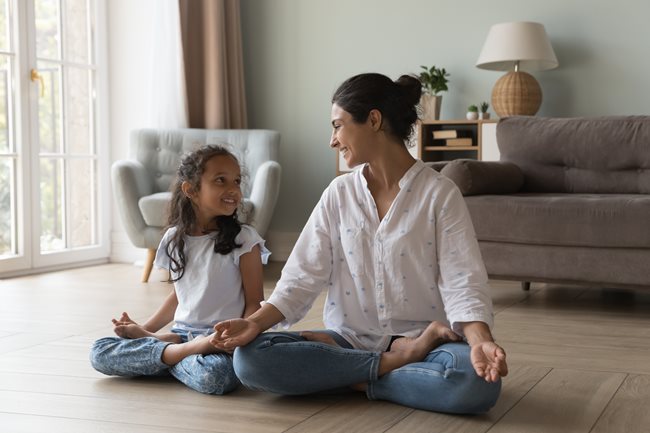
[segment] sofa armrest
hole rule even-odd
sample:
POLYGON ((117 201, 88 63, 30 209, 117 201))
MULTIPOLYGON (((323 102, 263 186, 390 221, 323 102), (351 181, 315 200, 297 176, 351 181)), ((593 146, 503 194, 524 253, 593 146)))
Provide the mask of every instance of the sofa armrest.
POLYGON ((426 166, 438 172, 441 172, 442 170, 450 161, 426 161, 428 162, 424 162, 425 166, 426 166))
POLYGON ((524 182, 524 175, 520 168, 514 163, 499 161, 482 161, 461 159, 452 161, 445 166, 441 171, 441 173, 452 180, 459 188, 463 196, 486 194, 511 194, 520 191, 524 182))
POLYGON ((253 213, 252 218, 248 221, 250 225, 254 227, 260 236, 264 236, 269 225, 272 217, 279 192, 280 186, 281 166, 275 161, 266 161, 259 166, 256 172, 249 199, 252 203, 253 207, 253 213))

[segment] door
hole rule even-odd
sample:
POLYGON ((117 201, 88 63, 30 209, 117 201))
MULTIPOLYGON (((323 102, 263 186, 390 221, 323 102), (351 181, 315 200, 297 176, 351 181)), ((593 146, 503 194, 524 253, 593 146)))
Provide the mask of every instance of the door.
POLYGON ((94 0, 0 0, 3 7, 0 29, 4 37, 0 46, 0 100, 0 234, 0 272, 12 274, 105 259, 108 255, 108 223, 105 217, 108 156, 106 145, 99 139, 104 129, 102 118, 104 95, 99 84, 105 78, 98 61, 102 56, 98 49, 103 28, 97 14, 104 3, 94 0))

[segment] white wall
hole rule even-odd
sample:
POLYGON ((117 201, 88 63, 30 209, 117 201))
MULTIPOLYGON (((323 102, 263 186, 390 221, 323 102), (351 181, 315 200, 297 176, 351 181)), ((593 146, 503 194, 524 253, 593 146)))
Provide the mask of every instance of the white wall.
MULTIPOLYGON (((538 21, 545 25, 560 63, 560 69, 534 73, 542 87, 545 98, 538 116, 583 116, 617 114, 647 114, 647 76, 650 71, 650 58, 648 54, 650 2, 639 0, 606 1, 602 0, 549 0, 542 2, 503 0, 457 2, 422 0, 241 0, 243 37, 250 127, 277 129, 282 135, 280 161, 283 168, 283 178, 278 207, 267 236, 275 259, 285 256, 323 190, 335 175, 335 156, 328 146, 330 131, 329 116, 331 95, 340 82, 356 73, 378 71, 395 78, 401 74, 417 72, 420 65, 441 65, 451 72, 449 91, 443 95, 442 119, 462 118, 467 105, 490 99, 491 87, 502 73, 479 70, 474 65, 490 26, 495 23, 521 20, 538 21)), ((110 0, 109 5, 109 54, 111 85, 112 160, 127 156, 128 130, 146 125, 147 76, 146 55, 150 49, 151 23, 147 20, 157 0, 110 0)), ((122 261, 140 258, 140 253, 131 249, 118 217, 114 214, 112 259, 122 261)))
POLYGON ((544 99, 539 116, 580 116, 648 113, 648 76, 650 67, 648 18, 650 14, 650 2, 638 0, 605 1, 601 0, 548 0, 541 2, 506 0, 477 1, 385 0, 241 0, 249 120, 251 127, 276 128, 282 133, 281 156, 283 179, 278 208, 271 225, 272 233, 294 233, 300 230, 321 193, 335 175, 335 156, 328 146, 330 134, 329 116, 331 95, 341 81, 360 72, 380 72, 395 78, 404 73, 418 72, 420 65, 440 65, 451 72, 449 91, 443 95, 442 119, 462 118, 469 104, 489 101, 492 86, 502 73, 480 70, 474 67, 490 25, 510 21, 538 21, 545 25, 560 64, 557 70, 533 73, 542 86, 544 99))
MULTIPOLYGON (((150 64, 148 56, 152 50, 152 41, 151 36, 153 23, 150 19, 156 0, 111 0, 107 2, 108 11, 110 99, 111 151, 111 161, 128 158, 129 132, 133 129, 149 126, 152 116, 149 112, 150 84, 150 64)), ((145 250, 137 249, 133 247, 127 237, 115 208, 113 207, 113 224, 111 234, 112 246, 110 260, 121 262, 131 262, 143 260, 145 256, 145 250)))

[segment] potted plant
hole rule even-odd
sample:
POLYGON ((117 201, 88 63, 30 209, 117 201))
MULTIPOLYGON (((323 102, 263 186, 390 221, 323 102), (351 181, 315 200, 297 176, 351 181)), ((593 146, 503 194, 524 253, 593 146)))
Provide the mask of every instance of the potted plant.
POLYGON ((490 113, 488 113, 489 106, 488 102, 485 102, 485 101, 480 104, 480 108, 479 119, 486 120, 490 118, 490 113))
POLYGON ((422 71, 419 75, 418 78, 422 84, 422 89, 423 93, 421 99, 421 105, 423 112, 423 120, 439 120, 440 114, 442 96, 438 93, 449 90, 447 86, 449 74, 444 68, 437 68, 435 65, 430 67, 421 66, 422 71))
POLYGON ((477 120, 478 118, 478 107, 475 105, 470 105, 467 110, 466 116, 468 120, 477 120))

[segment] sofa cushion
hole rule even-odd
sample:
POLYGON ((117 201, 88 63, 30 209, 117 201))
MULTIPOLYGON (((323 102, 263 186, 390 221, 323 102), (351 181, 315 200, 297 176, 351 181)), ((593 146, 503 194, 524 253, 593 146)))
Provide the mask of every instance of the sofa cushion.
POLYGON ((458 159, 448 163, 441 171, 441 173, 452 180, 459 188, 463 196, 486 194, 509 194, 519 192, 524 182, 524 177, 519 167, 512 163, 497 161, 481 161, 466 159, 458 159))
MULTIPOLYGON (((171 192, 161 192, 143 197, 137 202, 147 226, 164 227, 167 225, 167 208, 171 199, 171 192)), ((253 206, 252 202, 244 197, 241 207, 238 211, 239 220, 243 222, 249 222, 252 214, 253 206)))
POLYGON ((465 197, 479 241, 488 241, 543 245, 609 247, 650 248, 650 196, 646 195, 627 194, 623 195, 541 193, 537 194, 491 195, 465 197))
POLYGON ((516 163, 526 176, 522 192, 595 193, 600 194, 650 194, 650 116, 616 116, 587 118, 547 118, 517 116, 501 119, 497 127, 497 141, 502 160, 516 163))

